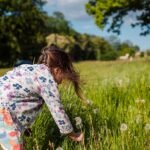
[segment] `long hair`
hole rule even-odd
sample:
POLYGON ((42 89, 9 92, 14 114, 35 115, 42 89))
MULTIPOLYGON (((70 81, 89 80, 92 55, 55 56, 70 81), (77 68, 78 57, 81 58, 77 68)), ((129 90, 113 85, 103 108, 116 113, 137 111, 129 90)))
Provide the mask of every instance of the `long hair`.
POLYGON ((60 68, 61 70, 63 79, 71 81, 71 82, 73 85, 75 91, 78 97, 79 97, 84 100, 84 98, 82 94, 81 93, 81 88, 80 86, 81 82, 79 73, 76 71, 68 54, 66 53, 55 45, 51 45, 51 46, 44 47, 41 51, 41 55, 40 55, 38 60, 38 64, 44 64, 51 70, 56 67, 60 68))

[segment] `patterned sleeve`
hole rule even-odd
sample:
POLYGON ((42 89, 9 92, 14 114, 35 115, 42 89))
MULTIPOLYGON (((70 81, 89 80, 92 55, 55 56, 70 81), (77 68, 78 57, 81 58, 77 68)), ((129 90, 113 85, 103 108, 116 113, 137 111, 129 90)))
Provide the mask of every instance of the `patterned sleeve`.
POLYGON ((63 105, 61 103, 59 93, 56 82, 50 78, 46 78, 45 76, 40 76, 38 80, 39 84, 40 94, 44 100, 48 107, 59 129, 62 134, 67 134, 72 132, 73 130, 72 124, 71 123, 66 113, 65 113, 63 105))

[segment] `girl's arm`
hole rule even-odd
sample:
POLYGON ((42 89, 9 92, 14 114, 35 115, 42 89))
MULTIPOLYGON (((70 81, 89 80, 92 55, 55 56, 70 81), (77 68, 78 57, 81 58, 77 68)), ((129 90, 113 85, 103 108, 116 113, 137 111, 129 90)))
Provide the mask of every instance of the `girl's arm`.
POLYGON ((57 86, 54 82, 52 87, 52 85, 47 85, 47 88, 43 87, 42 92, 42 96, 46 103, 56 123, 59 129, 62 134, 67 134, 67 135, 70 139, 74 141, 79 142, 83 140, 83 134, 79 132, 77 133, 74 132, 73 129, 72 125, 67 115, 64 110, 63 105, 61 103, 59 96, 59 94, 57 86), (50 89, 52 90, 49 90, 50 89))
POLYGON ((41 82, 39 79, 39 87, 37 88, 40 88, 40 94, 44 100, 47 105, 49 110, 50 110, 51 114, 55 121, 59 129, 62 134, 68 134, 72 132, 73 132, 73 128, 71 123, 67 114, 65 113, 64 108, 60 100, 59 92, 57 87, 57 83, 51 80, 47 80, 50 82, 46 82, 46 80, 43 84, 43 80, 41 84, 40 82, 41 82))
POLYGON ((67 134, 72 132, 73 130, 72 124, 71 123, 67 114, 65 113, 64 108, 61 102, 59 97, 58 90, 54 84, 53 87, 48 86, 46 89, 45 86, 42 90, 42 96, 50 111, 52 116, 54 119, 59 129, 62 134, 67 134))

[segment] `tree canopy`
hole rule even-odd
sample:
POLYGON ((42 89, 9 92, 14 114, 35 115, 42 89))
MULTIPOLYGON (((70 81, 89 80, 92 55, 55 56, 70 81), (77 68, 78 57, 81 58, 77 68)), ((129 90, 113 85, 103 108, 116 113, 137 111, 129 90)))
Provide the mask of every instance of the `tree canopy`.
POLYGON ((43 6, 47 0, 4 0, 0 0, 0 67, 12 67, 14 63, 15 63, 17 59, 27 59, 31 61, 38 56, 40 51, 43 46, 51 44, 55 44, 64 49, 72 57, 74 61, 87 60, 115 60, 118 56, 126 53, 130 53, 130 55, 134 55, 135 51, 137 50, 137 46, 132 45, 129 41, 122 44, 119 40, 112 37, 115 40, 107 40, 103 38, 92 35, 78 33, 77 31, 72 28, 71 24, 65 17, 62 12, 55 12, 50 16, 45 12, 43 10, 43 6))
POLYGON ((66 20, 64 15, 60 12, 55 12, 51 15, 53 16, 48 16, 46 12, 43 11, 43 7, 46 2, 45 0, 10 0, 1 0, 0 3, 0 58, 0 62, 1 66, 12 66, 15 62, 17 58, 20 59, 30 59, 31 61, 38 55, 41 48, 46 45, 46 39, 45 41, 46 36, 50 34, 50 33, 69 34, 73 34, 77 33, 71 28, 70 22, 66 20))
POLYGON ((7 63, 8 64, 13 64, 14 59, 18 56, 16 55, 22 55, 22 57, 28 57, 32 55, 37 48, 38 47, 40 47, 45 40, 43 34, 44 36, 45 31, 44 31, 46 26, 45 23, 46 14, 42 11, 42 7, 46 1, 42 0, 10 0, 1 0, 0 3, 0 42, 1 40, 0 47, 0 60, 7 63))
POLYGON ((65 34, 72 35, 76 34, 76 32, 71 26, 70 22, 67 20, 66 19, 63 13, 59 12, 60 11, 56 11, 50 16, 49 16, 47 20, 46 19, 48 30, 47 28, 48 34, 51 33, 58 33, 63 35, 65 34))
POLYGON ((119 34, 120 32, 120 28, 124 22, 125 20, 124 18, 129 15, 134 14, 134 18, 132 19, 136 19, 131 23, 132 28, 133 27, 139 26, 141 29, 141 35, 146 35, 150 34, 150 0, 107 0, 89 0, 89 1, 86 5, 86 9, 88 14, 93 15, 94 18, 96 23, 100 28, 104 28, 105 27, 109 24, 108 31, 111 31, 119 34))

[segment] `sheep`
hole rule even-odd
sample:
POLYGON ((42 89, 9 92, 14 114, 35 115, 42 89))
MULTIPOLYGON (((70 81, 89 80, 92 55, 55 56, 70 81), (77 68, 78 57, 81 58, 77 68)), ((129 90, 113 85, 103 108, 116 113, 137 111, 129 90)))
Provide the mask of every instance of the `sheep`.
POLYGON ((121 56, 120 55, 119 60, 128 60, 129 58, 129 53, 127 53, 123 56, 121 56))

